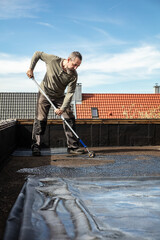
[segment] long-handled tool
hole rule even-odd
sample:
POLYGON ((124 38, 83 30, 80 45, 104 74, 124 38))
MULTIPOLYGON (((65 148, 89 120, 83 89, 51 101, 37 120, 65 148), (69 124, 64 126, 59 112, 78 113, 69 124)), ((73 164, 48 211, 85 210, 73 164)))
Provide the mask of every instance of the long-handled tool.
MULTIPOLYGON (((86 146, 76 133, 71 127, 69 124, 61 114, 61 118, 68 127, 70 129, 77 139, 87 151, 90 158, 94 158, 95 157, 95 153, 93 151, 89 151, 88 147, 86 146)), ((33 80, 38 87, 40 91, 46 98, 53 108, 56 109, 56 108, 52 102, 49 98, 41 88, 39 84, 37 82, 33 76, 32 78, 33 80)))

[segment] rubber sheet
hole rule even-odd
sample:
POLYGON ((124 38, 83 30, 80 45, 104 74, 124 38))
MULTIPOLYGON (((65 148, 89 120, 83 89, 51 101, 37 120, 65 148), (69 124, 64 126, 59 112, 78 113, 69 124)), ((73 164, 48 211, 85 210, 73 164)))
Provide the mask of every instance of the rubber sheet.
POLYGON ((80 177, 74 178, 64 177, 33 177, 29 176, 20 193, 16 201, 8 218, 4 239, 5 240, 65 240, 69 239, 86 240, 94 239, 95 240, 102 239, 135 240, 139 239, 144 240, 160 240, 160 178, 151 179, 147 178, 124 179, 92 177, 80 177))

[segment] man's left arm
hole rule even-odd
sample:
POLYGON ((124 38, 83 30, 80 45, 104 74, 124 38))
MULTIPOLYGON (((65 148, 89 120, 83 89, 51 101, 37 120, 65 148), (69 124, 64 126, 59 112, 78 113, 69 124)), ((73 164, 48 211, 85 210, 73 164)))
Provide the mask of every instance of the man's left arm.
POLYGON ((66 109, 70 104, 74 93, 75 93, 76 85, 77 81, 77 77, 74 77, 74 80, 68 84, 67 91, 67 92, 64 99, 63 103, 60 109, 58 109, 54 112, 56 112, 56 114, 61 115, 66 109))

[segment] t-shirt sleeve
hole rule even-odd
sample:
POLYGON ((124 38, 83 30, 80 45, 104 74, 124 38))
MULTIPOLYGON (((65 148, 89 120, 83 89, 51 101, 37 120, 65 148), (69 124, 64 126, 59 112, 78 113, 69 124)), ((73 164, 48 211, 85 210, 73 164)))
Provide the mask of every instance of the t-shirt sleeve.
POLYGON ((70 104, 74 93, 76 88, 77 78, 77 76, 74 76, 72 81, 68 84, 67 91, 67 92, 64 99, 63 103, 60 109, 64 111, 65 111, 65 110, 70 104))
POLYGON ((37 62, 38 62, 39 59, 43 61, 47 64, 52 61, 53 58, 56 58, 56 56, 42 52, 38 51, 36 51, 33 56, 31 60, 30 69, 34 70, 35 67, 37 62))

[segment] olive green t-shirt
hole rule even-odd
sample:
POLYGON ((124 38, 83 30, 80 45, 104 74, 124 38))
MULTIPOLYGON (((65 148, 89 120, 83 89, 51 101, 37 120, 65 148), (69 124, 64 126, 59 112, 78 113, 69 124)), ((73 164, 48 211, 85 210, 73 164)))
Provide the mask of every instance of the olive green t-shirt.
POLYGON ((65 95, 64 99, 63 103, 60 109, 64 111, 68 106, 70 103, 72 99, 72 97, 75 91, 78 76, 76 70, 72 71, 67 70, 67 72, 64 71, 62 67, 62 63, 63 59, 54 55, 47 54, 43 52, 39 51, 35 52, 31 60, 30 69, 34 70, 35 66, 39 59, 40 59, 46 63, 46 73, 42 82, 41 83, 41 87, 49 97, 56 98, 60 98, 65 95), (66 86, 67 88, 66 96, 64 92, 65 92, 66 86))

